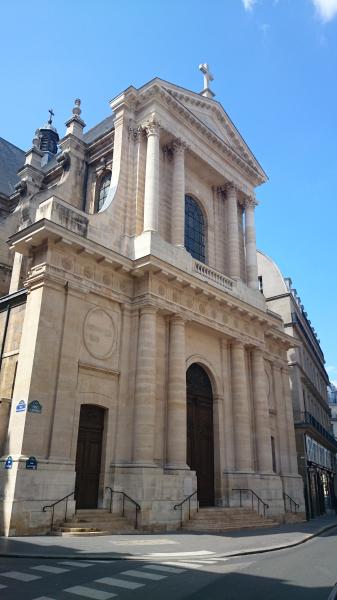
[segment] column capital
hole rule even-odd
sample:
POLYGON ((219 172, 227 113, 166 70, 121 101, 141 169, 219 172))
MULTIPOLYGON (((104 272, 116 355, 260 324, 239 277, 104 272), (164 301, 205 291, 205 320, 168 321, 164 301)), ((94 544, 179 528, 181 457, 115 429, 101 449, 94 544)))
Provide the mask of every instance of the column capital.
POLYGON ((157 118, 155 114, 153 112, 148 121, 144 123, 143 128, 145 130, 147 137, 153 136, 154 135, 159 136, 160 132, 160 123, 157 118))
POLYGON ((244 205, 246 209, 248 208, 255 209, 256 205, 257 207, 259 203, 256 199, 254 195, 250 195, 252 196, 245 196, 244 201, 244 205))
POLYGON ((173 323, 183 325, 185 325, 186 321, 186 319, 180 315, 178 314, 172 314, 174 315, 170 315, 168 319, 171 324, 173 323))
POLYGON ((171 144, 171 148, 175 155, 183 155, 185 151, 187 148, 187 143, 181 138, 176 138, 172 140, 171 144))
POLYGON ((156 314, 158 311, 159 310, 155 307, 151 305, 145 305, 140 307, 140 315, 149 314, 156 314))
POLYGON ((236 348, 240 349, 238 348, 244 349, 246 345, 242 340, 238 340, 236 339, 230 342, 231 347, 235 349, 236 348))
POLYGON ((229 181, 224 184, 223 189, 228 197, 229 194, 237 194, 238 190, 237 186, 232 182, 229 181))

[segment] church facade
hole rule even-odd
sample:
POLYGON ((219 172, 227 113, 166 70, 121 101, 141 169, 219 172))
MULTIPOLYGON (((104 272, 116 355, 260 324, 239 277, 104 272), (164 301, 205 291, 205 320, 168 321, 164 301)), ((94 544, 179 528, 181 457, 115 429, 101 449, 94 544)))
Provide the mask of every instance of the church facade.
POLYGON ((284 332, 281 318, 268 310, 258 286, 254 215, 256 205, 255 188, 266 181, 265 173, 227 115, 206 85, 201 95, 156 78, 139 89, 131 87, 111 101, 112 115, 85 134, 80 105, 77 100, 64 137, 60 141, 51 121, 38 131, 19 174, 20 182, 12 199, 16 207, 8 218, 13 265, 10 289, 0 302, 2 335, 1 418, 0 440, 4 464, 10 455, 12 467, 1 469, 1 528, 6 536, 48 531, 51 516, 42 507, 76 491, 70 509, 108 507, 107 487, 126 493, 141 505, 140 523, 143 528, 177 528, 180 516, 172 507, 195 491, 201 506, 238 506, 240 489, 251 489, 269 505, 269 515, 284 516, 284 493, 292 497, 304 511, 303 484, 298 472, 286 350, 294 343, 284 332), (30 456, 36 468, 26 468, 30 456))

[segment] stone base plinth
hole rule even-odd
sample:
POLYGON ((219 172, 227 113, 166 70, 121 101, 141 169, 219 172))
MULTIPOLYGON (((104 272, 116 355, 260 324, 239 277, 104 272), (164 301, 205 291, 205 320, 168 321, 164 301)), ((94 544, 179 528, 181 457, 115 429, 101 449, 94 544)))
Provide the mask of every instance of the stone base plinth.
MULTIPOLYGON (((180 509, 174 510, 174 505, 180 502, 187 496, 197 490, 197 482, 195 472, 185 469, 171 469, 166 470, 159 467, 148 467, 131 465, 129 466, 114 466, 112 472, 112 489, 123 491, 140 504, 141 510, 139 514, 139 524, 141 528, 150 530, 161 529, 174 529, 180 526, 180 509)), ((126 514, 132 522, 136 509, 132 503, 126 500, 125 505, 126 514)), ((120 513, 122 505, 122 495, 116 495, 113 504, 113 512, 120 513)), ((196 496, 191 503, 191 511, 196 511, 197 503, 196 496)))
MULTIPOLYGON (((266 511, 266 516, 279 516, 284 514, 283 490, 281 477, 273 473, 267 473, 263 474, 255 473, 231 472, 223 472, 224 484, 224 490, 225 494, 223 506, 240 507, 240 492, 233 490, 246 489, 252 489, 269 507, 266 511)), ((241 492, 241 503, 243 507, 252 508, 252 494, 248 492, 241 492)), ((257 509, 257 500, 255 497, 253 505, 255 511, 257 509)), ((260 506, 261 512, 264 508, 260 506)))
MULTIPOLYGON (((20 458, 18 463, 14 461, 12 469, 0 471, 0 489, 4 490, 3 497, 0 502, 0 534, 6 536, 20 536, 50 533, 51 513, 50 509, 43 512, 43 507, 62 498, 74 490, 75 484, 75 474, 74 465, 47 461, 38 461, 37 470, 26 470, 26 458, 20 458)), ((54 525, 60 524, 64 520, 65 512, 65 502, 61 502, 54 508, 54 525)), ((73 496, 68 503, 68 517, 72 517, 76 508, 73 496)))

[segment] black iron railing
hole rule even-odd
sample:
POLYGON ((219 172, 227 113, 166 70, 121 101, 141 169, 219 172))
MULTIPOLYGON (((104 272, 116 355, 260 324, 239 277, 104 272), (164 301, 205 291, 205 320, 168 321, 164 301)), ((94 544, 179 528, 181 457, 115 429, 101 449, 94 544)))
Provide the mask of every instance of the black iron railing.
MULTIPOLYGON (((181 528, 183 524, 183 506, 187 501, 188 503, 188 518, 190 521, 191 515, 191 498, 196 495, 197 495, 197 491, 195 491, 173 507, 175 511, 176 510, 180 507, 181 511, 181 528)), ((198 506, 198 500, 197 502, 197 513, 199 509, 198 506)))
POLYGON ((333 434, 326 430, 312 414, 307 411, 303 411, 305 412, 300 413, 299 419, 295 417, 295 425, 301 423, 305 423, 310 425, 314 428, 324 437, 329 440, 329 442, 333 444, 337 450, 337 441, 333 434))
POLYGON ((283 496, 284 506, 285 512, 294 512, 296 513, 298 511, 296 510, 300 508, 300 505, 293 500, 289 495, 284 492, 283 491, 283 496), (287 507, 287 503, 288 503, 289 509, 288 511, 287 507))
POLYGON ((124 492, 122 491, 114 490, 110 487, 105 487, 105 491, 106 490, 110 491, 110 504, 109 509, 110 513, 112 512, 112 508, 113 494, 121 494, 122 496, 122 516, 125 516, 125 500, 129 501, 135 505, 135 529, 139 528, 138 527, 138 514, 141 510, 141 506, 133 499, 124 492))
POLYGON ((254 502, 257 501, 257 511, 259 515, 260 513, 260 507, 261 505, 263 511, 263 515, 265 518, 266 509, 268 509, 269 505, 265 502, 257 495, 255 491, 251 489, 236 488, 231 490, 234 492, 239 492, 240 496, 240 507, 242 507, 242 493, 246 493, 251 494, 251 504, 252 510, 255 510, 254 502))
POLYGON ((62 498, 49 505, 45 505, 42 510, 44 511, 42 512, 46 512, 47 509, 51 509, 52 513, 50 526, 50 533, 52 533, 53 529, 54 518, 55 506, 64 501, 66 502, 65 505, 65 512, 64 521, 68 520, 67 519, 68 503, 69 498, 75 494, 75 490, 70 493, 62 498))

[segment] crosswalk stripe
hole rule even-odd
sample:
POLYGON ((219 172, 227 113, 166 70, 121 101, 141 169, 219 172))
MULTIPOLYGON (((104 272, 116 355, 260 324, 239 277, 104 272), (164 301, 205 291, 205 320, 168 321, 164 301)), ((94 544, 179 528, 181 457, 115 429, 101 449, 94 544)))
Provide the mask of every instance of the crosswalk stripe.
POLYGON ((139 578, 154 580, 154 581, 163 579, 168 576, 151 573, 147 573, 136 570, 130 570, 120 573, 120 575, 122 575, 139 578))
POLYGON ((37 565, 39 566, 35 566, 29 567, 32 569, 48 573, 53 574, 59 574, 67 572, 69 572, 69 569, 65 569, 63 568, 46 565, 37 565))
POLYGON ((63 591, 83 597, 88 598, 95 600, 108 600, 116 596, 116 594, 112 593, 105 592, 91 588, 83 586, 74 586, 69 588, 63 590, 63 591))
POLYGON ((178 567, 183 565, 185 567, 183 568, 192 569, 196 569, 200 568, 200 565, 196 563, 182 562, 175 562, 171 561, 167 562, 165 561, 164 565, 174 566, 178 566, 178 567))
POLYGON ((21 572, 14 571, 10 571, 10 572, 1 573, 1 576, 6 577, 13 579, 15 579, 19 581, 28 582, 41 578, 41 576, 34 575, 21 572))
POLYGON ((174 558, 179 557, 183 557, 185 556, 190 558, 197 557, 216 554, 215 553, 211 551, 201 550, 200 551, 178 552, 165 552, 151 553, 147 556, 156 557, 170 557, 174 558))
POLYGON ((144 586, 144 584, 142 583, 138 583, 131 581, 131 582, 123 580, 113 578, 109 577, 99 579, 95 580, 95 583, 105 584, 106 585, 124 588, 127 589, 136 589, 144 586))
POLYGON ((64 561, 57 563, 64 565, 69 566, 82 568, 89 567, 93 566, 93 564, 88 562, 84 562, 80 560, 76 561, 64 561))
POLYGON ((173 574, 179 574, 184 572, 184 569, 180 569, 172 567, 160 565, 146 565, 141 568, 146 569, 156 570, 173 574))

